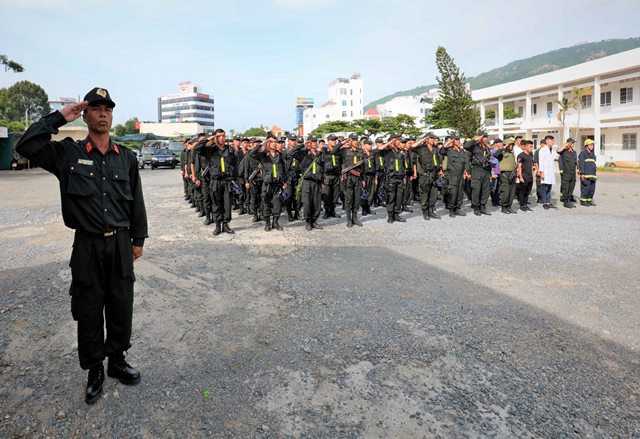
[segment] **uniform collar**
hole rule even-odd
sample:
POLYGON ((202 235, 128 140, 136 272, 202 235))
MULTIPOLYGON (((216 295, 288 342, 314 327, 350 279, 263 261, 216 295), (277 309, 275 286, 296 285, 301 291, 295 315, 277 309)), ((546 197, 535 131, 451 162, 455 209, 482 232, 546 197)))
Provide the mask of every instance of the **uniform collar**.
MULTIPOLYGON (((118 145, 113 142, 111 138, 109 140, 109 146, 107 150, 107 153, 111 151, 112 151, 119 155, 120 153, 118 145)), ((94 147, 93 143, 90 137, 88 136, 85 140, 85 144, 87 153, 91 153, 92 149, 96 149, 98 148, 94 147)))

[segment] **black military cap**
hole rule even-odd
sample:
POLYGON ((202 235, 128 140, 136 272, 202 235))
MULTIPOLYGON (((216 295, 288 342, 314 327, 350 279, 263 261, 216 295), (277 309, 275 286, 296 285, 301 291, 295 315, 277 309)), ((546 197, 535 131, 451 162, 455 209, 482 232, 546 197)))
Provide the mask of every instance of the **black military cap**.
POLYGON ((317 142, 317 138, 312 136, 308 136, 307 139, 307 141, 313 142, 317 142))
POLYGON ((400 138, 400 142, 402 143, 406 143, 407 141, 408 140, 404 137, 398 137, 400 138))
POLYGON ((303 138, 299 138, 297 141, 297 144, 304 144, 304 142, 303 138))
POLYGON ((290 135, 289 133, 288 139, 291 140, 297 140, 297 135, 295 133, 291 133, 290 135))
POLYGON ((103 103, 106 104, 112 108, 116 105, 110 97, 108 90, 103 88, 95 87, 84 96, 84 101, 86 101, 91 105, 103 103))
POLYGON ((460 140, 460 138, 461 138, 459 134, 455 133, 451 133, 450 135, 452 139, 456 140, 460 140))
POLYGON ((417 140, 416 139, 416 137, 414 136, 410 136, 408 139, 408 140, 413 141, 417 140))
POLYGON ((390 133, 392 134, 389 134, 389 141, 397 138, 400 138, 400 135, 394 133, 390 133))
POLYGON ((247 141, 248 143, 250 140, 250 139, 246 137, 244 137, 240 140, 243 142, 247 141))
POLYGON ((486 131, 480 130, 482 131, 479 131, 478 135, 482 136, 483 137, 488 137, 488 133, 486 131))
POLYGON ((278 138, 277 143, 281 143, 283 144, 285 143, 285 139, 284 137, 279 139, 278 138))
POLYGON ((365 139, 364 142, 365 144, 369 145, 373 145, 373 142, 369 139, 365 139))
POLYGON ((433 132, 428 132, 425 137, 430 138, 435 138, 438 136, 435 136, 433 132))
POLYGON ((239 135, 235 135, 233 138, 233 140, 237 140, 239 141, 241 140, 241 136, 239 135))
POLYGON ((503 144, 503 140, 499 138, 497 138, 493 140, 493 144, 503 144))
POLYGON ((266 137, 267 141, 269 139, 276 139, 276 136, 271 132, 269 132, 266 137))
POLYGON ((354 133, 353 133, 348 136, 348 138, 351 140, 356 140, 358 139, 358 135, 354 133))
POLYGON ((566 143, 575 143, 575 139, 571 138, 568 138, 566 141, 566 143))
POLYGON ((337 140, 337 136, 334 134, 330 134, 327 138, 327 140, 337 140))

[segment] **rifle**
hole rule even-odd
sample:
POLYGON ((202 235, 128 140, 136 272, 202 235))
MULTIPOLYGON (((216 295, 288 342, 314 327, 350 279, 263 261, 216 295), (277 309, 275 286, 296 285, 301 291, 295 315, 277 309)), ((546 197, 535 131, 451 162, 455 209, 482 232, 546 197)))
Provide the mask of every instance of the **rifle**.
POLYGON ((248 178, 248 182, 253 183, 255 178, 256 178, 257 174, 261 172, 262 170, 262 168, 261 163, 259 163, 255 170, 250 174, 248 178))
POLYGON ((363 159, 346 168, 342 169, 341 174, 341 176, 345 176, 343 175, 351 171, 351 174, 357 177, 360 177, 360 172, 355 171, 355 167, 356 168, 363 164, 366 160, 367 159, 363 159))

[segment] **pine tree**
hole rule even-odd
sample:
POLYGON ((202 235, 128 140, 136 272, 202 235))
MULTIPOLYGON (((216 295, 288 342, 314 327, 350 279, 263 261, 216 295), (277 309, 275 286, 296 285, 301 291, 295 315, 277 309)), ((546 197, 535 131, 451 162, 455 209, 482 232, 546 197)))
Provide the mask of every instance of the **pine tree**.
POLYGON ((469 90, 467 89, 465 75, 459 69, 444 47, 439 46, 436 52, 436 63, 440 76, 436 78, 438 82, 440 95, 435 105, 438 106, 439 125, 455 129, 459 134, 465 137, 472 137, 477 134, 480 127, 480 114, 472 98, 469 90))

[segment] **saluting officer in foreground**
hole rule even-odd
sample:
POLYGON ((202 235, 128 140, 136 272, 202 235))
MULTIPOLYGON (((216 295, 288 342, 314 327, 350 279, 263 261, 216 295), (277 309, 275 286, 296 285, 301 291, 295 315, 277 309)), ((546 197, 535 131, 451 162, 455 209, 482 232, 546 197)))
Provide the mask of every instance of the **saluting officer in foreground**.
POLYGON ((56 176, 60 184, 62 213, 65 225, 76 231, 70 263, 72 278, 70 290, 72 315, 78 326, 78 352, 81 368, 89 371, 84 401, 91 405, 101 396, 104 377, 103 360, 109 357, 107 374, 130 386, 140 382, 140 373, 125 361, 124 354, 131 346, 130 342, 132 321, 134 272, 132 262, 142 256, 144 240, 147 236, 147 219, 136 155, 128 149, 116 145, 111 139, 112 111, 115 105, 106 89, 94 88, 85 97, 83 102, 70 105, 43 118, 29 128, 16 147, 19 153, 56 176), (69 138, 59 141, 51 141, 51 134, 58 134, 58 128, 82 116, 88 127, 89 136, 83 141, 74 141, 69 138), (106 315, 106 341, 103 333, 106 315))

